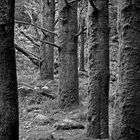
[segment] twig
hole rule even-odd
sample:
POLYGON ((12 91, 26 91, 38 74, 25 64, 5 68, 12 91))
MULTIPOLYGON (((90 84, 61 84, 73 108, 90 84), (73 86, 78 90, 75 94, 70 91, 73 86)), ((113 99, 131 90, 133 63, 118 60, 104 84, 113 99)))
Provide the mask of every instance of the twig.
POLYGON ((30 25, 35 27, 46 32, 48 32, 56 35, 58 34, 54 32, 44 28, 38 26, 31 23, 20 21, 15 20, 15 23, 25 24, 26 25, 30 25))
POLYGON ((37 43, 36 43, 34 39, 27 35, 22 31, 19 32, 26 37, 30 42, 31 40, 31 44, 32 42, 35 46, 39 47, 41 46, 37 43))
POLYGON ((66 0, 64 0, 66 5, 68 5, 68 1, 66 0))
MULTIPOLYGON (((22 31, 21 31, 17 28, 20 32, 22 34, 35 45, 39 47, 41 46, 35 42, 34 39, 27 35, 22 31)), ((36 39, 43 43, 51 45, 59 49, 60 49, 60 46, 57 45, 53 43, 47 41, 43 41, 37 38, 36 39)))
POLYGON ((46 41, 41 41, 40 39, 40 42, 50 45, 51 45, 59 49, 60 49, 60 46, 57 45, 53 43, 46 41))
MULTIPOLYGON (((37 58, 33 57, 26 51, 20 47, 16 44, 14 44, 16 50, 17 50, 23 54, 31 60, 31 62, 37 66, 39 66, 39 60, 37 58)), ((35 57, 35 54, 34 55, 35 57)), ((36 57, 37 57, 37 56, 36 55, 36 57)))
POLYGON ((79 31, 75 36, 77 37, 82 34, 86 29, 87 31, 87 28, 83 28, 85 29, 79 31))
POLYGON ((99 11, 98 10, 92 0, 89 0, 89 1, 91 5, 95 11, 99 11))
POLYGON ((57 18, 54 24, 54 27, 58 22, 59 20, 57 18))

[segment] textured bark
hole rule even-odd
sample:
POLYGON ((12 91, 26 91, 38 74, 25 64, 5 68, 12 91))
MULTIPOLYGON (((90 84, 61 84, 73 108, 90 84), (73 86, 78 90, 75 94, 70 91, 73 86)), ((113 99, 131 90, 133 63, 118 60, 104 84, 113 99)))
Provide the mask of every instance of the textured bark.
POLYGON ((75 35, 77 32, 77 1, 75 1, 71 2, 69 1, 71 0, 66 0, 70 3, 67 5, 64 0, 60 0, 62 1, 59 1, 59 26, 58 37, 61 48, 59 50, 59 60, 60 64, 59 69, 59 91, 60 99, 59 97, 60 104, 60 108, 69 108, 75 105, 78 105, 79 101, 78 98, 78 67, 77 48, 77 38, 75 35))
POLYGON ((88 120, 87 131, 87 135, 93 138, 108 138, 108 102, 109 82, 109 27, 108 6, 108 0, 92 0, 92 1, 95 5, 97 9, 93 9, 90 2, 89 1, 88 8, 88 31, 89 45, 88 43, 89 51, 89 85, 88 89, 89 99, 89 103, 87 119, 88 120))
POLYGON ((132 1, 134 0, 120 0, 122 1, 118 1, 118 20, 119 42, 119 71, 118 88, 116 96, 115 113, 115 120, 113 124, 113 127, 112 136, 114 140, 139 140, 140 138, 140 1, 138 0, 132 1))
MULTIPOLYGON (((80 43, 81 47, 80 52, 80 57, 79 70, 81 71, 85 71, 84 62, 84 45, 85 41, 84 34, 83 32, 80 36, 81 45, 80 43)), ((83 16, 81 19, 81 30, 84 30, 85 24, 85 20, 83 16)))
MULTIPOLYGON (((42 61, 41 59, 40 68, 41 78, 42 80, 49 79, 53 80, 54 79, 53 70, 54 54, 54 47, 51 45, 47 45, 49 44, 42 43, 41 50, 40 48, 41 57, 42 61)), ((55 0, 43 0, 44 5, 43 8, 43 27, 47 29, 52 31, 54 30, 55 14, 55 0)), ((43 41, 47 41, 53 43, 54 43, 54 34, 48 33, 44 33, 47 34, 43 37, 43 41)))
POLYGON ((0 140, 18 140, 18 101, 17 88, 16 69, 15 59, 14 40, 14 7, 15 1, 13 0, 1 0, 0 5, 0 140))

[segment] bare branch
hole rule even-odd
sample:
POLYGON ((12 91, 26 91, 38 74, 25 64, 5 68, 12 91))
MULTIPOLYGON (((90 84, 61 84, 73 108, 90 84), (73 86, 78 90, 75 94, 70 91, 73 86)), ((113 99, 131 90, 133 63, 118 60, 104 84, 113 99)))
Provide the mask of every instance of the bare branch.
POLYGON ((35 45, 35 46, 39 47, 41 46, 37 43, 36 42, 34 39, 27 35, 22 31, 19 30, 21 34, 25 36, 29 41, 35 45))
POLYGON ((75 2, 79 0, 72 0, 68 2, 67 0, 64 0, 66 5, 68 6, 69 4, 75 2))
POLYGON ((68 5, 68 1, 66 0, 64 0, 66 5, 68 5))
POLYGON ((59 49, 60 49, 60 46, 57 45, 53 43, 46 41, 41 41, 40 39, 40 42, 50 45, 51 45, 59 49))
POLYGON ((38 59, 40 59, 40 57, 33 53, 29 51, 27 52, 32 55, 38 59))
POLYGON ((40 37, 38 30, 38 27, 37 29, 35 21, 33 15, 34 14, 31 14, 32 18, 32 24, 36 26, 34 26, 36 32, 37 38, 41 38, 40 37))
POLYGON ((80 15, 81 15, 85 7, 85 5, 83 5, 81 9, 80 10, 79 16, 80 15))
POLYGON ((54 27, 58 22, 59 20, 57 18, 54 24, 54 27))
MULTIPOLYGON (((21 31, 17 28, 20 32, 22 34, 35 45, 39 47, 41 46, 37 43, 36 43, 34 39, 27 35, 22 31, 21 31)), ((35 39, 39 41, 40 41, 40 42, 51 45, 59 49, 60 49, 60 46, 57 45, 53 43, 47 41, 43 41, 37 38, 35 39)))
MULTIPOLYGON (((31 54, 20 47, 16 44, 14 44, 16 50, 17 50, 23 54, 31 60, 31 62, 37 66, 39 66, 39 60, 36 58, 32 56, 31 55, 31 54)), ((35 56, 35 55, 34 54, 34 56, 35 56)))
POLYGON ((87 28, 83 28, 85 29, 79 31, 75 36, 77 37, 82 34, 86 29, 87 31, 87 28))
POLYGON ((89 0, 89 1, 91 5, 95 11, 99 11, 98 10, 92 0, 89 0))
POLYGON ((55 35, 56 35, 58 34, 54 32, 44 28, 38 26, 31 23, 20 21, 15 20, 15 23, 25 24, 26 25, 30 25, 35 27, 46 32, 51 33, 55 35))

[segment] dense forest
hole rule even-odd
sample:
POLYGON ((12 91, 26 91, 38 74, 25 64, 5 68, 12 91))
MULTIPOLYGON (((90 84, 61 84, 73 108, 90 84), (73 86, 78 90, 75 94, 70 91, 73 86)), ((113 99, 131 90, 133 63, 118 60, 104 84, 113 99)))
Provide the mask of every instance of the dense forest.
POLYGON ((0 5, 0 140, 95 140, 99 139, 110 140, 140 140, 140 47, 140 0, 1 0, 0 5))

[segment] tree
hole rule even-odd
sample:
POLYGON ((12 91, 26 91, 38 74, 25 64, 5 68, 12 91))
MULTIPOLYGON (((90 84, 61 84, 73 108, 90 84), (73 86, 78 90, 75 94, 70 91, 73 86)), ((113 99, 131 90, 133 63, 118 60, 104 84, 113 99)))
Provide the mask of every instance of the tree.
POLYGON ((108 6, 108 0, 89 0, 88 7, 88 39, 89 37, 88 43, 89 51, 88 49, 89 59, 89 85, 88 89, 89 99, 89 104, 87 118, 88 122, 87 129, 87 134, 89 137, 101 139, 102 138, 107 138, 108 136, 108 102, 109 82, 109 27, 108 6))
POLYGON ((14 40, 14 7, 15 1, 13 0, 12 1, 10 0, 4 1, 6 0, 1 0, 0 5, 0 43, 1 41, 0 46, 0 139, 3 140, 18 140, 18 124, 19 126, 18 119, 18 100, 17 87, 16 68, 15 59, 14 40))
POLYGON ((136 140, 140 139, 140 109, 139 111, 140 105, 140 64, 140 25, 140 1, 138 0, 133 1, 127 0, 120 0, 122 1, 118 1, 118 21, 119 43, 119 75, 117 91, 116 95, 115 112, 115 119, 113 125, 112 137, 116 140, 136 140))
POLYGON ((60 99, 59 97, 60 104, 60 108, 68 108, 72 106, 77 105, 79 104, 78 97, 79 99, 78 90, 78 67, 77 48, 78 50, 77 43, 77 39, 78 37, 76 35, 78 26, 77 23, 77 1, 64 0, 60 0, 58 4, 59 4, 59 28, 58 35, 59 43, 61 47, 59 50, 59 64, 60 62, 59 71, 59 91, 60 99))
MULTIPOLYGON (((41 55, 40 69, 41 77, 42 80, 49 79, 53 80, 54 79, 53 72, 54 53, 54 49, 53 46, 45 43, 42 43, 40 51, 41 55)), ((43 27, 52 31, 54 31, 55 14, 55 0, 43 0, 43 27)), ((48 41, 52 43, 54 43, 54 34, 50 33, 44 33, 43 41, 48 41)))

